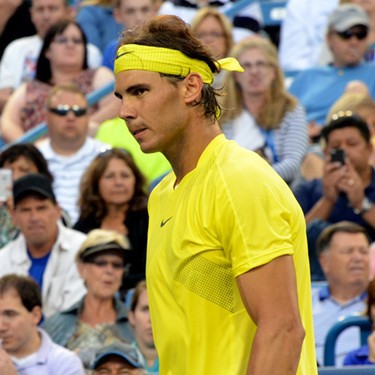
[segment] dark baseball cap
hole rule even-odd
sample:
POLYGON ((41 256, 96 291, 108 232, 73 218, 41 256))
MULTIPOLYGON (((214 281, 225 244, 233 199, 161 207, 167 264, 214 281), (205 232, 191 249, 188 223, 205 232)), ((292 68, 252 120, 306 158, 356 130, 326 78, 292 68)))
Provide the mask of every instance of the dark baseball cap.
POLYGON ((121 342, 115 342, 111 344, 104 347, 97 351, 94 359, 90 367, 94 370, 98 368, 105 360, 107 358, 111 356, 115 356, 119 357, 123 359, 135 368, 144 368, 141 362, 140 354, 134 346, 121 342))
POLYGON ((51 180, 46 176, 42 174, 38 173, 32 173, 24 176, 16 180, 13 185, 13 196, 15 205, 22 199, 26 197, 34 194, 38 194, 56 203, 56 199, 55 195, 53 191, 52 184, 51 180))

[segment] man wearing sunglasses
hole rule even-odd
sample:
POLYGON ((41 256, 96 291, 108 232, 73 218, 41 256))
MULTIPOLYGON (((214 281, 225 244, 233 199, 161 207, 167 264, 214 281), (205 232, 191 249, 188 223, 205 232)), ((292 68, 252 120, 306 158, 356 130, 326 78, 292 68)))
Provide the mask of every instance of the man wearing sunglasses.
POLYGON ((329 18, 327 35, 326 36, 327 44, 332 54, 332 60, 330 64, 307 69, 299 74, 294 80, 289 91, 298 98, 305 107, 310 127, 310 138, 319 137, 321 128, 324 124, 328 112, 333 103, 342 95, 348 83, 355 80, 363 81, 368 87, 371 96, 375 98, 375 65, 363 62, 368 45, 369 21, 367 14, 359 5, 351 4, 343 4, 336 9, 329 18))
POLYGON ((76 222, 78 218, 78 208, 77 204, 78 200, 79 186, 82 175, 93 159, 102 151, 110 146, 88 136, 89 130, 89 110, 87 101, 82 91, 75 84, 56 85, 51 91, 47 100, 46 109, 46 121, 49 138, 41 142, 38 147, 47 161, 54 178, 54 188, 59 205, 69 214, 72 224, 76 222))

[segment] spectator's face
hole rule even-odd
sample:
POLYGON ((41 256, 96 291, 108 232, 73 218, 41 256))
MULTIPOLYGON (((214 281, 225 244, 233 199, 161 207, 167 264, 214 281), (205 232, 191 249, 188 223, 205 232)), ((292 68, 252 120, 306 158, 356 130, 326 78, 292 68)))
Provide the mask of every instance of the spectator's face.
POLYGON ((145 346, 151 349, 155 348, 152 330, 151 323, 149 308, 147 290, 143 290, 140 295, 138 302, 134 311, 129 311, 129 321, 133 328, 135 336, 137 342, 141 342, 143 347, 145 346))
POLYGON ((29 197, 26 197, 19 201, 15 207, 13 215, 15 224, 20 230, 26 238, 27 244, 36 247, 40 247, 51 242, 53 243, 57 238, 58 231, 57 226, 57 221, 60 217, 60 210, 58 206, 48 199, 34 197, 33 195, 29 197))
POLYGON ((21 300, 16 291, 10 290, 1 295, 0 296, 0 338, 2 341, 2 346, 5 351, 12 356, 21 358, 31 354, 39 348, 35 347, 37 334, 37 326, 41 317, 41 311, 40 307, 36 307, 30 312, 23 306, 21 300))
POLYGON ((31 19, 34 24, 38 34, 42 38, 44 38, 47 31, 51 26, 61 20, 68 18, 68 8, 66 4, 65 0, 32 0, 31 15, 31 19))
POLYGON ((46 58, 49 59, 52 70, 57 68, 61 70, 70 68, 73 71, 81 71, 83 68, 85 47, 83 41, 82 34, 76 25, 70 24, 62 33, 55 36, 45 54, 46 58))
POLYGON ((275 69, 268 61, 265 54, 262 50, 255 48, 250 48, 243 51, 240 55, 238 59, 241 65, 244 69, 244 73, 234 73, 236 82, 240 87, 243 96, 253 96, 266 95, 270 88, 275 78, 275 69))
POLYGON ((329 160, 328 152, 332 149, 337 149, 339 148, 344 150, 347 158, 348 158, 358 173, 365 171, 368 169, 369 160, 372 153, 372 147, 371 143, 366 143, 359 130, 353 127, 346 127, 341 129, 337 129, 333 131, 329 134, 327 143, 326 156, 327 160, 329 160))
POLYGON ((220 22, 215 16, 209 15, 203 19, 195 31, 196 36, 201 40, 201 42, 210 48, 215 58, 219 59, 227 56, 227 44, 224 30, 220 22))
POLYGON ((23 156, 20 156, 19 158, 12 162, 6 161, 3 166, 3 168, 9 169, 12 171, 12 175, 13 181, 15 181, 19 178, 27 174, 32 173, 38 173, 38 170, 35 164, 30 160, 23 156))
MULTIPOLYGON (((63 148, 64 144, 70 150, 72 146, 72 143, 80 145, 84 142, 87 137, 88 133, 89 120, 88 111, 84 115, 80 116, 74 114, 72 110, 69 110, 66 115, 62 116, 47 110, 46 121, 48 128, 49 137, 51 138, 52 143, 58 142, 63 148)), ((49 108, 62 108, 66 106, 72 107, 78 109, 88 109, 87 101, 81 94, 64 91, 59 91, 50 99, 49 108)))
POLYGON ((362 286, 364 290, 367 286, 369 278, 369 264, 370 260, 369 253, 369 244, 366 236, 362 233, 354 233, 336 232, 332 238, 330 248, 323 252, 320 257, 320 261, 325 274, 330 285, 343 287, 362 286))
POLYGON ((141 25, 146 19, 156 14, 155 7, 152 0, 121 0, 120 8, 115 8, 114 15, 117 22, 123 24, 126 29, 132 29, 137 26, 141 25))
POLYGON ((134 193, 136 179, 132 169, 121 159, 111 158, 107 166, 99 180, 99 194, 108 206, 118 206, 122 205, 125 207, 133 197, 134 193))
POLYGON ((127 362, 123 359, 115 356, 113 356, 103 364, 98 367, 98 368, 94 370, 94 375, 141 375, 143 374, 141 370, 133 367, 127 362))
POLYGON ((333 56, 333 62, 334 66, 339 67, 346 67, 358 65, 364 57, 367 48, 368 40, 368 36, 362 38, 366 33, 367 28, 363 26, 355 26, 344 32, 348 35, 353 34, 350 38, 345 38, 334 31, 330 32, 327 37, 328 44, 332 52, 333 56))
POLYGON ((77 265, 82 278, 85 282, 89 293, 93 296, 102 299, 112 299, 114 295, 119 289, 121 283, 124 270, 124 261, 122 257, 113 253, 109 254, 104 253, 98 255, 90 262, 81 262, 77 265))

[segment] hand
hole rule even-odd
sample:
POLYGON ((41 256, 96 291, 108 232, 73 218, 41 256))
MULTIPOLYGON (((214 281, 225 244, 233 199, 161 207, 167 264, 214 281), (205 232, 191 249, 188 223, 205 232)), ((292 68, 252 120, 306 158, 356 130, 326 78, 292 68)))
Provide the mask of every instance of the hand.
POLYGON ((342 166, 339 162, 334 162, 326 161, 324 165, 322 181, 323 185, 323 194, 325 198, 330 201, 334 204, 337 200, 340 192, 339 183, 343 178, 345 176, 346 166, 342 166))
POLYGON ((368 337, 367 341, 369 349, 369 356, 368 358, 370 361, 375 363, 375 331, 373 331, 368 337))
POLYGON ((17 372, 15 367, 12 362, 11 358, 7 353, 5 350, 0 347, 0 375, 17 375, 17 372))
POLYGON ((356 208, 360 209, 365 195, 364 192, 365 187, 361 178, 354 168, 352 164, 348 158, 346 159, 345 172, 343 178, 339 180, 337 185, 340 191, 345 193, 352 208, 356 208))

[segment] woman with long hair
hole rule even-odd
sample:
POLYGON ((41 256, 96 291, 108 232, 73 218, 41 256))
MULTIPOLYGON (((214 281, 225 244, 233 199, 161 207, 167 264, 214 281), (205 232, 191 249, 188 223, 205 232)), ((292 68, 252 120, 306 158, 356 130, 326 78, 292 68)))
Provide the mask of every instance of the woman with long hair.
POLYGON ((306 116, 302 106, 285 90, 283 73, 278 63, 278 57, 276 48, 269 40, 259 37, 251 37, 240 42, 233 47, 230 56, 237 58, 244 69, 244 73, 228 72, 224 80, 224 88, 225 94, 222 99, 222 106, 223 112, 220 121, 223 131, 229 139, 233 139, 246 148, 259 152, 268 160, 275 170, 289 184, 298 174, 300 164, 307 148, 308 141, 306 116))

